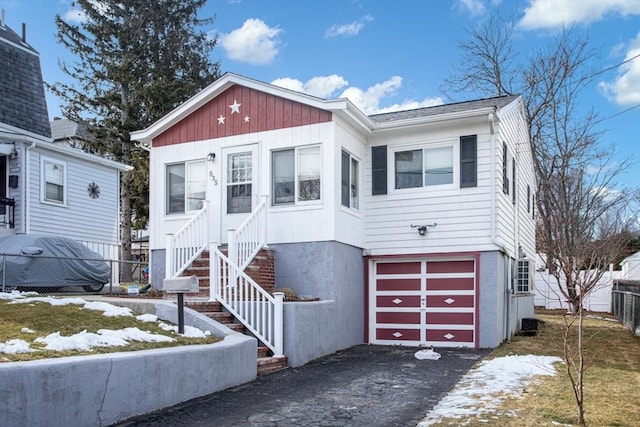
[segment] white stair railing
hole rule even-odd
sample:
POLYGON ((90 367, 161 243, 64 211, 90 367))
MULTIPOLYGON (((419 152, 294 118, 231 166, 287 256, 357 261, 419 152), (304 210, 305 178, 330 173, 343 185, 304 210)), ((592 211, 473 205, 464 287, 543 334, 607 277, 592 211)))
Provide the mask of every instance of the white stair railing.
POLYGON ((205 202, 203 208, 192 218, 175 233, 167 233, 166 240, 165 278, 174 278, 178 276, 206 249, 208 241, 208 203, 205 202))
POLYGON ((228 257, 231 262, 239 267, 240 270, 244 270, 249 264, 260 250, 266 245, 266 221, 268 196, 261 196, 261 201, 240 226, 236 229, 228 230, 228 257))
POLYGON ((234 265, 212 242, 210 249, 211 298, 217 300, 259 340, 272 350, 275 356, 283 356, 283 293, 276 293, 272 296, 254 281, 236 265, 234 265))

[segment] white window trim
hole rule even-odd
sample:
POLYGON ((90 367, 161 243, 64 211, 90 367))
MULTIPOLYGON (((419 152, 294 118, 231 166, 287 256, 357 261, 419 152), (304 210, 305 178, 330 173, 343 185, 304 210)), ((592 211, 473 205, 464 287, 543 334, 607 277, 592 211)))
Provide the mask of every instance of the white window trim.
MULTIPOLYGON (((187 189, 189 180, 188 175, 188 164, 200 162, 205 162, 205 168, 206 166, 206 161, 203 159, 193 159, 193 160, 177 162, 165 163, 164 166, 164 187, 165 189, 163 197, 164 197, 164 208, 163 206, 164 215, 167 216, 173 217, 181 215, 191 214, 200 210, 188 210, 188 196, 187 189), (167 169, 169 166, 180 165, 180 164, 184 165, 185 172, 184 193, 184 210, 181 212, 177 212, 167 213, 167 199, 169 195, 168 190, 167 173, 167 169)), ((205 176, 205 186, 207 182, 207 176, 205 176)), ((206 203, 206 199, 202 203, 206 203)))
MULTIPOLYGON (((358 156, 356 156, 347 149, 342 148, 340 151, 340 166, 342 161, 342 154, 343 152, 349 155, 349 180, 351 177, 351 163, 354 159, 358 164, 358 189, 357 187, 358 195, 358 208, 351 207, 351 198, 349 198, 349 206, 342 205, 342 190, 341 183, 342 177, 340 173, 340 200, 339 202, 342 209, 354 213, 358 213, 361 211, 362 201, 363 203, 362 192, 363 188, 362 184, 363 180, 362 161, 358 156)), ((348 182, 351 184, 351 181, 348 182)))
POLYGON ((68 207, 68 182, 67 180, 68 166, 67 162, 52 158, 41 156, 40 163, 40 169, 41 173, 40 184, 41 190, 40 199, 42 203, 54 206, 59 206, 68 207), (63 201, 50 200, 46 198, 46 177, 45 164, 46 162, 56 164, 63 167, 63 201))
MULTIPOLYGON (((458 140, 452 139, 444 141, 432 142, 390 147, 388 161, 388 174, 387 178, 389 194, 422 191, 431 192, 444 190, 459 189, 460 175, 460 161, 459 156, 460 144, 458 140), (407 151, 443 148, 444 147, 452 147, 453 176, 453 180, 451 184, 428 185, 423 185, 419 187, 396 189, 396 166, 395 161, 396 153, 407 151)), ((423 165, 423 176, 424 174, 424 163, 423 165)))
POLYGON ((273 153, 281 151, 294 150, 294 203, 273 204, 273 194, 270 198, 270 208, 279 209, 309 206, 320 205, 323 203, 325 179, 324 174, 323 161, 324 153, 322 143, 313 143, 315 144, 301 145, 290 147, 283 147, 270 150, 269 159, 269 184, 270 192, 273 192, 273 153), (320 197, 318 200, 300 201, 298 199, 299 194, 298 177, 298 149, 314 148, 315 147, 320 147, 320 163, 319 167, 320 173, 320 197))

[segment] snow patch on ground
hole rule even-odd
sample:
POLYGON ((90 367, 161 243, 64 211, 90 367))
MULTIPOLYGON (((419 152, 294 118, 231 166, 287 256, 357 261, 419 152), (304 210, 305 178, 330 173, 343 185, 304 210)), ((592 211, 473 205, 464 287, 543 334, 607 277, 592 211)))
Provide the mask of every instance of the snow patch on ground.
MULTIPOLYGON (((56 332, 43 337, 38 337, 32 342, 45 345, 44 349, 58 351, 89 351, 95 347, 116 347, 127 346, 130 341, 149 342, 172 342, 176 339, 166 336, 143 331, 136 327, 130 327, 119 330, 99 329, 96 334, 84 331, 68 336, 62 336, 60 332, 56 332)), ((34 292, 25 292, 13 291, 9 293, 0 292, 0 300, 11 300, 11 304, 31 304, 35 302, 49 303, 53 306, 61 306, 70 304, 82 305, 84 309, 102 311, 104 316, 111 317, 128 317, 133 315, 131 309, 100 301, 88 301, 82 298, 59 298, 51 296, 43 297, 34 292)), ((36 350, 31 348, 29 342, 17 338, 0 344, 0 353, 11 354, 31 352, 36 350)), ((185 326, 184 336, 190 338, 204 338, 211 335, 211 331, 204 331, 191 326, 185 326)), ((150 314, 136 316, 137 320, 144 322, 158 322, 158 316, 150 314)), ((178 335, 178 326, 170 325, 160 321, 159 326, 166 331, 171 331, 178 335)), ((26 333, 37 333, 29 328, 23 328, 21 332, 26 333)))
POLYGON ((520 395, 523 389, 534 381, 537 376, 552 376, 556 374, 555 363, 563 362, 559 357, 528 355, 518 356, 513 355, 482 361, 477 368, 468 372, 451 392, 436 405, 418 425, 418 427, 427 427, 446 419, 458 419, 474 417, 478 417, 480 422, 488 422, 491 420, 481 417, 493 415, 497 407, 508 397, 516 397, 520 395))

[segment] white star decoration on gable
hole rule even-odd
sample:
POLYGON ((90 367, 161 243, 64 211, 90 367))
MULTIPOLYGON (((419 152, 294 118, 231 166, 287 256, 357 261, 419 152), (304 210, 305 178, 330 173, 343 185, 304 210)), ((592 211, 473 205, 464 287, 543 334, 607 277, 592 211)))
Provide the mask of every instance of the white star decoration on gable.
POLYGON ((239 115, 240 111, 240 108, 241 104, 236 102, 238 101, 235 99, 234 98, 234 103, 228 106, 231 108, 231 114, 238 113, 239 115))
POLYGON ((221 115, 217 118, 218 124, 218 125, 226 123, 225 122, 225 116, 221 115))
POLYGON ((248 116, 245 116, 243 120, 244 120, 245 123, 249 123, 250 119, 251 118, 247 115, 248 116))

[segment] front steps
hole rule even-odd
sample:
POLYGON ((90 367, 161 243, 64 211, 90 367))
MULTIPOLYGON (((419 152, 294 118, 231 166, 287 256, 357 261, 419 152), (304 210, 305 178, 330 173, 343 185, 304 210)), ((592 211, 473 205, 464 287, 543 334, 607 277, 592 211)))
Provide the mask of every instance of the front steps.
MULTIPOLYGON (((241 324, 236 322, 234 317, 229 312, 225 311, 222 305, 218 302, 214 301, 192 300, 185 300, 185 306, 195 310, 223 324, 233 330, 242 333, 246 333, 245 327, 241 324)), ((257 346, 257 372, 258 376, 278 371, 287 367, 287 360, 286 356, 273 356, 268 347, 257 346)))

